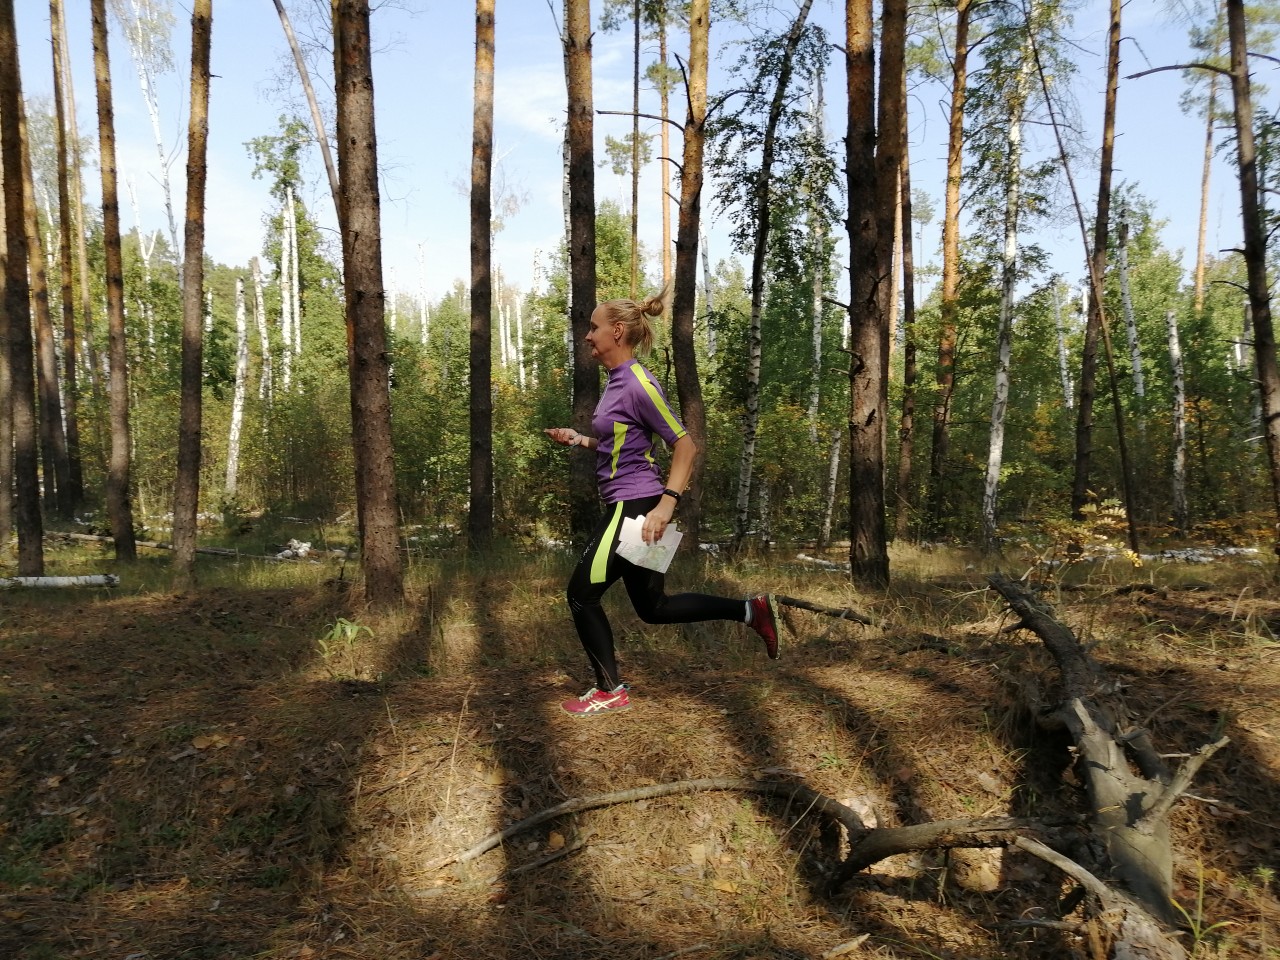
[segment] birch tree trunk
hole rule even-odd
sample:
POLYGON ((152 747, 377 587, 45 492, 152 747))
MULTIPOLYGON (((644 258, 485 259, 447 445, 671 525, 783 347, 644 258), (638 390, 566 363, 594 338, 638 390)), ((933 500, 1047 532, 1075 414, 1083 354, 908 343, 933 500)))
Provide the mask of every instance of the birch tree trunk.
POLYGON ((1071 410, 1074 406, 1074 386, 1072 380, 1060 285, 1055 280, 1052 290, 1060 381, 1063 395, 1064 409, 1071 410))
MULTIPOLYGON (((1134 393, 1137 398, 1145 398, 1145 386, 1141 348, 1132 300, 1127 251, 1129 223, 1123 214, 1118 229, 1117 262, 1122 308, 1129 350, 1134 393)), ((1138 418, 1139 431, 1145 428, 1141 411, 1138 418)))
POLYGON ((335 86, 337 91, 339 174, 343 186, 340 222, 343 237, 346 307, 357 498, 366 599, 374 605, 387 606, 403 601, 404 589, 398 530, 399 514, 391 430, 389 364, 385 324, 377 156, 368 0, 335 0, 334 11, 335 86))
POLYGON ((251 277, 254 291, 255 320, 259 339, 261 358, 260 363, 259 398, 264 401, 268 412, 271 408, 273 399, 272 379, 273 369, 270 342, 266 320, 262 275, 258 258, 254 257, 251 261, 251 277))
POLYGON ((189 117, 186 174, 187 190, 184 229, 182 304, 181 392, 173 516, 173 567, 175 587, 185 589, 194 586, 200 488, 204 325, 204 252, 208 138, 212 0, 195 0, 191 19, 192 31, 189 117))
POLYGON ((279 283, 280 291, 280 327, 282 344, 280 355, 282 388, 286 394, 291 393, 293 357, 293 314, 291 245, 289 241, 289 227, 292 204, 292 189, 286 185, 286 192, 281 211, 279 283))
POLYGON ((683 422, 696 447, 695 459, 690 481, 681 503, 681 518, 685 531, 685 550, 696 551, 701 540, 702 467, 705 461, 706 435, 706 413, 698 372, 694 336, 697 279, 707 111, 707 81, 709 69, 710 0, 691 0, 689 11, 690 49, 687 76, 687 113, 683 131, 682 171, 674 269, 674 292, 672 310, 672 344, 678 396, 683 422))
POLYGON ((106 502, 117 561, 133 563, 136 559, 136 541, 133 526, 130 480, 131 440, 129 418, 129 389, 124 307, 123 262, 121 247, 114 119, 105 0, 91 0, 99 140, 99 158, 102 182, 102 217, 109 344, 111 448, 107 479, 106 502))
POLYGON ((6 243, 4 299, 8 338, 0 344, 9 350, 13 452, 13 473, 16 491, 15 525, 18 533, 18 575, 41 576, 44 571, 43 544, 43 520, 40 509, 35 380, 28 271, 28 243, 25 218, 22 132, 21 123, 22 96, 13 0, 0 0, 0 150, 6 243))
POLYGON ((708 360, 715 358, 717 349, 717 336, 714 309, 715 300, 708 239, 704 231, 700 230, 699 249, 702 267, 703 289, 703 304, 706 327, 705 342, 708 360))
MULTIPOLYGON (((5 265, 5 291, 0 312, 0 558, 8 559, 14 520, 14 478, 13 385, 11 362, 10 316, 7 296, 8 285, 7 269, 8 257, 6 209, 3 185, 6 173, 3 167, 3 117, 0 115, 0 265, 5 265)), ((0 87, 6 82, 0 65, 0 87)), ((4 35, 0 33, 0 42, 4 42, 4 35)), ((0 99, 0 111, 4 102, 0 99)))
POLYGON ((286 10, 281 0, 273 0, 279 18, 295 62, 308 104, 314 131, 322 156, 336 210, 340 207, 340 184, 322 115, 301 48, 296 38, 286 10))
MULTIPOLYGON (((473 546, 482 547, 491 539, 493 530, 492 335, 493 288, 492 283, 492 180, 495 32, 495 0, 476 0, 475 13, 476 35, 474 73, 474 97, 470 208, 471 310, 470 325, 470 508, 468 516, 468 536, 473 546)), ((503 356, 505 361, 505 337, 503 339, 503 356)))
POLYGON ((1259 190, 1256 147, 1253 130, 1253 111, 1247 57, 1246 21, 1243 0, 1226 0, 1231 59, 1231 74, 1242 208, 1243 243, 1248 281, 1248 293, 1254 328, 1254 352, 1270 478, 1274 513, 1280 523, 1280 373, 1277 369, 1277 358, 1267 274, 1265 231, 1259 211, 1259 190))
POLYGON ((292 320, 292 340, 290 344, 293 360, 297 362, 301 356, 303 345, 301 315, 299 248, 297 225, 297 200, 291 185, 286 187, 287 197, 287 233, 289 248, 289 263, 288 292, 291 303, 290 312, 292 320))
MULTIPOLYGON (((820 198, 815 196, 810 199, 809 219, 810 246, 813 268, 810 296, 812 321, 812 365, 808 412, 808 419, 810 442, 816 446, 819 440, 818 429, 822 369, 823 317, 828 239, 826 222, 819 209, 820 198)), ((815 143, 825 144, 823 121, 825 102, 821 80, 819 75, 812 111, 815 143)))
MULTIPOLYGON (((1010 364, 1019 250, 1018 237, 1022 173, 1022 123, 1032 62, 1029 50, 1024 48, 1015 86, 1010 96, 1006 153, 1006 199, 1004 219, 1004 244, 1002 262, 1002 287, 997 342, 997 361, 982 509, 984 546, 989 552, 997 549, 997 505, 1010 383, 1010 364)), ((1033 0, 1026 15, 1026 30, 1035 30, 1035 4, 1033 0)))
POLYGON ((1169 353, 1174 392, 1172 416, 1174 432, 1174 446, 1171 476, 1173 513, 1174 524, 1179 534, 1185 535, 1189 529, 1190 521, 1186 479, 1187 444, 1185 418, 1186 404, 1185 374, 1176 315, 1173 310, 1167 310, 1166 315, 1169 353))
POLYGON ((235 501, 238 494, 238 471, 249 365, 248 332, 246 318, 246 307, 243 277, 236 277, 235 293, 236 353, 235 382, 228 439, 228 447, 225 482, 225 495, 228 501, 235 501))
POLYGON ((812 0, 804 0, 787 35, 774 93, 762 138, 760 167, 755 180, 753 217, 755 230, 752 263, 751 288, 751 309, 748 333, 748 351, 745 410, 742 429, 743 447, 739 470, 734 539, 735 546, 740 546, 747 535, 755 448, 759 421, 759 399, 763 344, 762 323, 766 281, 765 270, 770 228, 770 201, 777 126, 781 116, 790 81, 795 51, 801 38, 804 25, 812 5, 812 0))

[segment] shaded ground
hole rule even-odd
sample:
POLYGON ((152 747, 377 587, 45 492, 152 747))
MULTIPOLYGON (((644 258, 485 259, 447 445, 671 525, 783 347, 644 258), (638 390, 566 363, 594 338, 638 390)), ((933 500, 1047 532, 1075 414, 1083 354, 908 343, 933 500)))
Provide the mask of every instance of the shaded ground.
MULTIPOLYGON (((768 661, 740 626, 646 627, 620 606, 613 617, 636 706, 629 714, 583 722, 558 712, 556 703, 589 685, 560 596, 566 560, 549 559, 481 569, 430 567, 403 614, 373 618, 322 571, 290 588, 267 586, 273 575, 247 566, 239 584, 179 596, 130 592, 0 593, 0 958, 242 958, 815 958, 868 934, 847 956, 1030 958, 1090 956, 1074 934, 1014 922, 1053 918, 1068 887, 1048 867, 1017 855, 897 858, 828 897, 822 883, 842 851, 840 834, 796 806, 754 795, 710 793, 605 807, 534 830, 466 865, 431 866, 527 814, 575 797, 695 777, 794 778, 887 824, 966 815, 1078 813, 1083 804, 1065 745, 1039 732, 1017 706, 1016 688, 1034 679, 1052 695, 1051 664, 1030 635, 1004 633, 1000 602, 979 580, 907 580, 890 599, 855 595, 842 575, 800 567, 716 569, 702 586, 740 595, 766 579, 781 592, 876 614, 886 626, 872 629, 796 612, 781 664, 768 661), (370 628, 358 634, 330 630, 341 619, 370 628), (574 852, 531 869, 522 868, 565 848, 574 852)), ((1189 753, 1224 732, 1231 737, 1173 813, 1180 901, 1191 917, 1186 942, 1204 957, 1277 957, 1280 911, 1267 869, 1280 863, 1280 605, 1262 571, 1235 573, 1227 587, 1115 595, 1108 584, 1061 594, 1059 610, 1123 685, 1132 714, 1165 754, 1189 753)), ((676 587, 696 585, 677 570, 676 587)))

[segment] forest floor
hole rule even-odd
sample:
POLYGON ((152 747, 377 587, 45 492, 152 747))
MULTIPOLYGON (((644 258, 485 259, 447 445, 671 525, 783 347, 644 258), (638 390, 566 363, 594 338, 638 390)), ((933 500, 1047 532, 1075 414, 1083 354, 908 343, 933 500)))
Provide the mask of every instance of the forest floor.
MULTIPOLYGON (((278 565, 202 558, 202 587, 179 595, 163 587, 165 557, 140 561, 114 590, 0 591, 0 958, 364 958, 370 960, 521 958, 1037 958, 1093 957, 1061 874, 1015 851, 904 856, 883 862, 831 894, 825 882, 847 845, 840 832, 798 803, 748 792, 710 791, 606 805, 544 823, 467 862, 439 865, 513 822, 570 799, 703 777, 797 781, 886 825, 969 816, 1079 814, 1086 806, 1066 741, 1038 730, 1019 703, 1018 690, 1033 682, 1051 700, 1055 668, 1037 640, 1012 622, 983 576, 996 562, 944 550, 894 554, 895 587, 885 595, 854 591, 846 575, 783 553, 703 567, 682 557, 668 580, 673 587, 739 595, 764 589, 874 616, 874 628, 791 609, 781 662, 768 661, 753 634, 735 624, 649 628, 633 616, 620 589, 608 601, 635 707, 625 714, 578 721, 556 706, 590 684, 561 594, 571 556, 417 561, 409 601, 395 614, 371 614, 333 563, 278 565)), ((1280 950, 1280 694, 1280 606, 1271 565, 1106 562, 1069 568, 1044 594, 1084 641, 1171 764, 1225 733, 1232 742, 1212 758, 1172 814, 1177 899, 1188 919, 1182 942, 1199 958, 1275 958, 1280 950)), ((110 569, 109 556, 61 546, 50 554, 50 574, 110 569)))

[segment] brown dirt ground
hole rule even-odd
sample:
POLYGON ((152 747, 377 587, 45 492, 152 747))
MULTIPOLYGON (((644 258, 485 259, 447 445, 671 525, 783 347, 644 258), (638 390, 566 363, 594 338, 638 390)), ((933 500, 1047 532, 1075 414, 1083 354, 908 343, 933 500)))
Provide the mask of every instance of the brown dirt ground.
MULTIPOLYGON (((345 586, 211 587, 187 594, 81 591, 0 593, 0 957, 24 958, 620 958, 817 958, 860 939, 843 957, 1087 958, 1087 943, 1072 932, 1016 923, 1054 918, 1070 886, 1049 867, 1020 854, 899 856, 828 896, 823 882, 843 851, 840 833, 796 804, 745 793, 702 793, 594 809, 533 830, 465 865, 431 866, 522 817, 571 798, 695 777, 793 778, 888 825, 988 814, 1055 815, 1084 809, 1065 741, 1036 730, 1015 692, 1033 679, 1052 697, 1053 666, 1030 634, 1002 632, 1009 620, 980 579, 921 578, 881 598, 855 595, 842 575, 790 567, 780 591, 881 616, 879 629, 793 611, 783 661, 769 662, 736 625, 646 627, 616 598, 609 598, 635 710, 585 722, 560 713, 556 702, 586 687, 580 654, 560 598, 561 567, 544 562, 527 569, 435 569, 401 614, 380 617, 361 610, 345 586), (354 644, 317 645, 339 616, 370 627, 354 644), (581 842, 572 853, 522 872, 526 865, 581 842)), ((1225 732, 1232 743, 1210 760, 1172 816, 1179 901, 1205 936, 1199 957, 1277 957, 1280 905, 1263 869, 1280 866, 1280 607, 1261 571, 1239 586, 1115 595, 1100 587, 1062 593, 1058 609, 1121 686, 1128 708, 1165 754, 1188 754, 1225 732)), ((740 593, 759 570, 734 571, 705 586, 740 593)))

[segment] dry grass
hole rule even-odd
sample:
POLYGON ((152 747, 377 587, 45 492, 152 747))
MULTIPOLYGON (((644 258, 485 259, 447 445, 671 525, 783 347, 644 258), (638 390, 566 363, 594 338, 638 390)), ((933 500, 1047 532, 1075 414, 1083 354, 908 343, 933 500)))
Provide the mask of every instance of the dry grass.
MULTIPOLYGON (((895 556, 896 586, 889 596, 858 595, 844 577, 776 557, 674 572, 672 585, 737 594, 762 588, 875 614, 884 626, 870 629, 794 611, 783 661, 771 663, 737 625, 647 628, 628 610, 622 591, 608 598, 636 708, 626 715, 578 722, 555 707, 590 682, 561 597, 567 557, 506 557, 481 565, 437 560, 415 569, 413 598, 396 614, 373 616, 323 567, 210 566, 205 588, 177 597, 159 589, 163 571, 143 565, 117 592, 0 593, 0 956, 19 958, 632 958, 813 958, 869 934, 847 957, 1056 958, 1088 955, 1072 935, 1013 925, 1012 920, 1053 916, 1064 883, 1041 864, 1011 855, 897 858, 828 897, 823 882, 842 851, 840 834, 797 806, 753 795, 706 793, 614 806, 565 818, 461 866, 430 867, 520 818, 569 798, 694 777, 793 777, 888 824, 966 815, 1074 813, 1083 803, 1063 744, 1037 731, 1018 707, 1014 688, 1033 679, 1051 693, 1053 669, 1031 637, 1001 632, 1007 621, 973 557, 905 551, 895 556), (564 848, 574 852, 532 869, 521 868, 564 848)), ((1280 956, 1280 906, 1264 868, 1280 863, 1280 607, 1263 570, 1198 568, 1195 577, 1227 588, 1118 595, 1094 585, 1062 592, 1060 611, 1123 684, 1132 714, 1166 753, 1186 753, 1225 731, 1233 743, 1210 763, 1173 817, 1180 895, 1200 957, 1262 958, 1280 956)), ((1078 580, 1125 582, 1116 568, 1078 580)), ((1185 571, 1141 571, 1159 584, 1185 571)))

